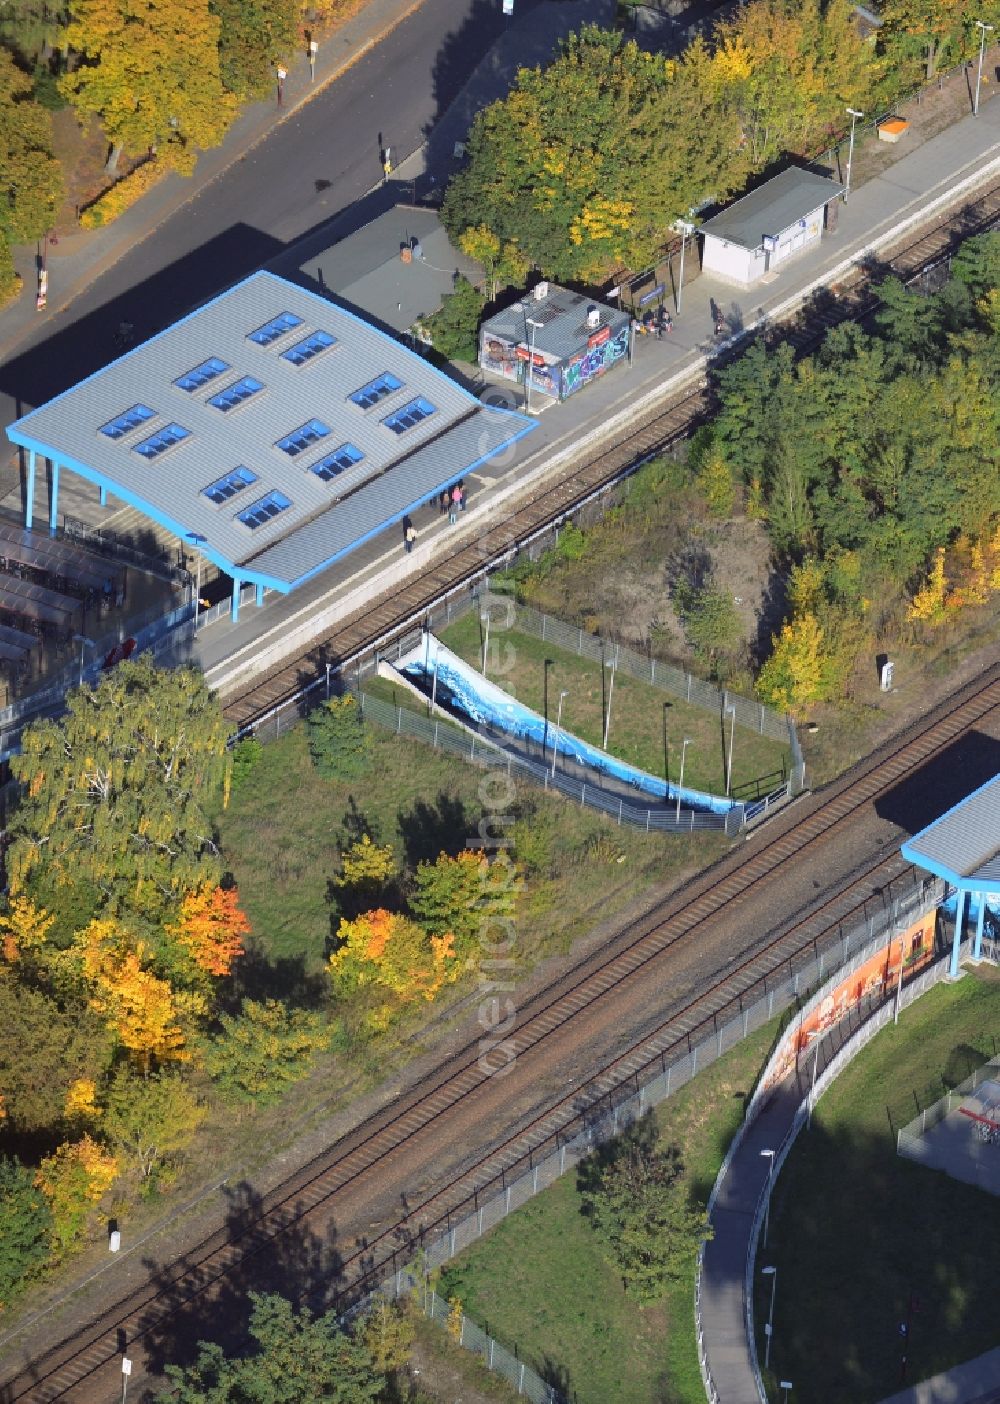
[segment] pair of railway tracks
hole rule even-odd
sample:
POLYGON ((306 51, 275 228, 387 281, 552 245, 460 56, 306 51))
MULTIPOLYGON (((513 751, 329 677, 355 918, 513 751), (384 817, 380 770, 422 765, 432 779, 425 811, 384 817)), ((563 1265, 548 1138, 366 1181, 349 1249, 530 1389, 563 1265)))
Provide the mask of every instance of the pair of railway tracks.
MULTIPOLYGON (((648 1072, 754 1001, 778 971, 794 971, 796 961, 840 942, 840 932, 910 877, 893 844, 801 917, 747 952, 730 949, 714 953, 720 973, 610 1059, 582 1084, 559 1096, 482 1154, 473 1155, 419 1203, 409 1203, 417 1165, 427 1162, 428 1144, 454 1145, 464 1118, 475 1123, 507 1111, 507 1080, 491 1080, 479 1065, 478 1044, 471 1042, 388 1107, 374 1115, 268 1195, 242 1225, 219 1230, 139 1290, 108 1309, 99 1320, 0 1386, 2 1404, 106 1397, 123 1348, 141 1365, 148 1351, 155 1359, 165 1335, 190 1340, 204 1333, 233 1279, 266 1290, 285 1241, 323 1228, 351 1195, 356 1227, 366 1185, 404 1206, 339 1262, 330 1293, 344 1301, 409 1261, 422 1235, 433 1235, 563 1138, 571 1137, 598 1110, 631 1093, 648 1072)), ((598 1009, 629 990, 655 988, 679 953, 696 951, 704 963, 716 922, 737 909, 752 928, 755 910, 767 912, 773 887, 805 858, 819 871, 830 840, 868 813, 875 801, 928 759, 979 727, 1000 705, 999 664, 900 740, 866 761, 819 797, 803 802, 792 826, 776 829, 749 858, 744 849, 661 904, 579 967, 536 993, 512 1032, 520 1074, 532 1086, 564 1045, 584 1035, 598 1009)))
MULTIPOLYGON (((402 588, 381 596, 263 676, 241 682, 237 690, 224 698, 226 716, 243 730, 300 694, 304 678, 319 677, 329 663, 333 672, 373 652, 425 617, 439 602, 504 564, 520 545, 539 536, 618 483, 654 454, 666 451, 692 433, 713 411, 713 392, 707 384, 683 392, 540 487, 530 500, 517 504, 504 524, 486 528, 476 541, 456 548, 402 588)), ((859 267, 837 285, 836 291, 814 296, 790 318, 759 333, 770 342, 787 341, 800 355, 809 352, 833 326, 870 317, 880 304, 873 286, 890 273, 908 282, 939 263, 969 237, 994 227, 1000 220, 1000 184, 996 182, 957 209, 942 214, 915 240, 887 248, 881 259, 859 267)))

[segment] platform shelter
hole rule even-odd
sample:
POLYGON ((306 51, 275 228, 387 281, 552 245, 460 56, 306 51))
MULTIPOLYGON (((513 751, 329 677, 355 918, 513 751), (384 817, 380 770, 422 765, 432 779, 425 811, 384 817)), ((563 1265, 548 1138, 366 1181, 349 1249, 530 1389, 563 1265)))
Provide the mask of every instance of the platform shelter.
POLYGON ((32 526, 38 458, 49 464, 49 528, 57 527, 60 474, 65 469, 94 485, 104 505, 110 493, 170 531, 232 579, 232 618, 238 617, 241 584, 254 584, 258 606, 266 588, 288 594, 492 459, 536 426, 531 419, 484 403, 422 357, 345 307, 264 270, 242 281, 141 345, 9 426, 8 437, 27 451, 26 528, 32 526))
POLYGON ((959 949, 963 937, 970 894, 976 894, 978 909, 972 959, 981 959, 986 898, 1000 896, 1000 778, 999 774, 901 846, 902 856, 914 865, 943 879, 957 894, 955 923, 950 972, 954 978, 959 974, 959 949))

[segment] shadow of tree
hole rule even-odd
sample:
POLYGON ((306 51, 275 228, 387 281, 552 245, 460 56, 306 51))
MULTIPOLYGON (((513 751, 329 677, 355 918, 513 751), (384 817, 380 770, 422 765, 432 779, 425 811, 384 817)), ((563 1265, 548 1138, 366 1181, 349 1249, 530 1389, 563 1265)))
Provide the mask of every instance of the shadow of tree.
POLYGON ((244 955, 237 964, 227 1004, 237 1010, 243 998, 255 1000, 276 999, 292 1007, 316 1009, 324 1004, 328 991, 327 981, 322 974, 307 970, 303 955, 272 957, 252 939, 244 955))
POLYGON ((473 821, 463 800, 441 791, 431 803, 418 799, 410 810, 397 812, 397 823, 403 842, 408 865, 415 868, 420 862, 434 861, 442 851, 454 857, 464 848, 472 831, 473 821))
POLYGON ((210 1338, 231 1354, 247 1348, 251 1292, 279 1293, 299 1307, 307 1305, 313 1310, 324 1310, 333 1300, 344 1263, 336 1247, 336 1229, 332 1225, 322 1234, 305 1221, 306 1205, 301 1201, 285 1204, 266 1214, 265 1200, 248 1181, 223 1188, 228 1204, 224 1229, 204 1246, 164 1266, 151 1259, 144 1260, 155 1296, 140 1329, 150 1371, 161 1374, 166 1364, 188 1365, 195 1358, 199 1342, 210 1338))

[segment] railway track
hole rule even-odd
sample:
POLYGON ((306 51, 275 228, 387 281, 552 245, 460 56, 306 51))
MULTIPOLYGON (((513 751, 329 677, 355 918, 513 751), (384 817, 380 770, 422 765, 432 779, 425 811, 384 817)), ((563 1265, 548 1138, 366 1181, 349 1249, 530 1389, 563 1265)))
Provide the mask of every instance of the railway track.
MULTIPOLYGON (((303 678, 320 676, 328 663, 334 671, 375 650, 424 617, 437 603, 501 565, 518 546, 545 531, 618 482, 655 453, 664 451, 688 436, 712 412, 712 389, 705 384, 683 393, 539 489, 530 500, 515 507, 505 524, 486 529, 475 543, 460 546, 404 588, 379 597, 282 664, 223 699, 226 715, 237 728, 244 729, 302 692, 303 678)), ((787 340, 800 355, 809 352, 829 329, 848 321, 863 321, 879 307, 873 285, 890 272, 907 282, 938 263, 970 236, 993 227, 1000 221, 1000 186, 997 182, 957 209, 941 215, 916 239, 887 249, 878 264, 860 268, 835 288, 812 299, 784 323, 766 329, 769 344, 787 340)))
MULTIPOLYGON (((362 1124, 275 1190, 239 1230, 222 1229, 134 1294, 112 1305, 93 1326, 68 1340, 0 1387, 2 1404, 105 1397, 123 1348, 141 1364, 147 1347, 180 1321, 189 1340, 213 1316, 229 1282, 266 1287, 270 1268, 284 1241, 342 1211, 368 1187, 392 1185, 391 1202, 411 1192, 420 1158, 431 1142, 449 1144, 462 1117, 474 1113, 477 1126, 496 1098, 498 1123, 506 1114, 506 1080, 489 1079, 479 1065, 478 1044, 470 1043, 414 1088, 362 1124)), ((667 899, 598 953, 533 996, 513 1032, 519 1073, 532 1084, 557 1046, 583 1037, 597 1012, 638 980, 651 989, 669 961, 686 949, 704 961, 720 914, 740 908, 750 919, 755 900, 766 914, 771 890, 805 857, 820 872, 826 845, 866 813, 875 801, 932 756, 982 724, 1000 705, 1000 663, 895 743, 882 750, 804 806, 793 826, 776 830, 748 859, 746 850, 693 881, 682 895, 667 899)), ((909 875, 893 844, 790 925, 771 934, 747 959, 741 951, 716 951, 719 975, 678 1003, 656 1027, 646 1029, 568 1095, 564 1090, 482 1154, 472 1154, 448 1180, 401 1214, 395 1211, 340 1264, 337 1286, 343 1291, 380 1278, 413 1255, 413 1242, 447 1223, 450 1215, 487 1194, 559 1136, 568 1136, 601 1103, 632 1091, 645 1072, 757 996, 777 969, 790 970, 803 954, 839 942, 842 928, 909 875)))

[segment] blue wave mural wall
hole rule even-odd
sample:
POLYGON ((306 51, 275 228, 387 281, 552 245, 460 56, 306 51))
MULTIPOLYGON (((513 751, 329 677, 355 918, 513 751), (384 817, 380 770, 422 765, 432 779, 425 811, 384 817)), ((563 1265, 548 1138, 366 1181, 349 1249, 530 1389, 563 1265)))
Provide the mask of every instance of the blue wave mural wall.
POLYGON ((440 642, 435 635, 427 633, 419 647, 404 655, 394 666, 428 696, 434 689, 436 702, 472 724, 492 727, 516 739, 530 740, 541 746, 544 740, 551 754, 551 746, 598 777, 613 778, 660 800, 677 802, 678 790, 683 807, 722 815, 737 806, 732 800, 685 787, 680 788, 612 756, 549 722, 547 730, 544 718, 482 676, 440 642), (432 680, 437 671, 436 690, 432 680))

